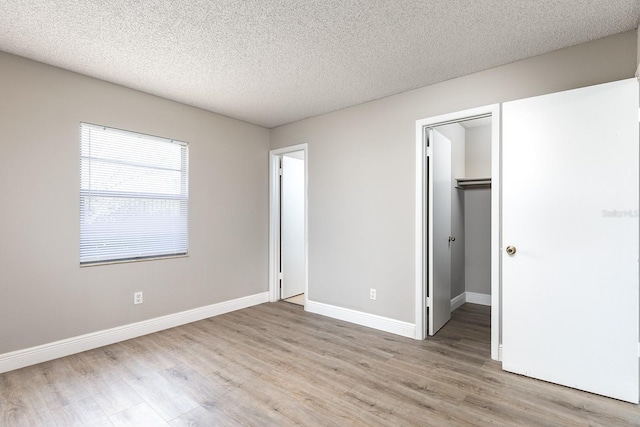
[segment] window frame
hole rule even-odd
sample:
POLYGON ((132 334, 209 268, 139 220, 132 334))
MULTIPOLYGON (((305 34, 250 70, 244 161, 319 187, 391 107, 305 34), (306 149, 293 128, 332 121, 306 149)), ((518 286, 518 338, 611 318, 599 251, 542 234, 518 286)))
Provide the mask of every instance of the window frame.
MULTIPOLYGON (((189 143, 179 140, 128 130, 86 122, 80 122, 79 131, 80 150, 79 163, 80 180, 79 184, 79 253, 80 267, 137 262, 188 257, 189 253, 189 143), (93 256, 87 255, 87 251, 83 251, 83 245, 89 246, 98 244, 90 239, 91 234, 87 232, 86 226, 92 198, 131 200, 140 199, 141 203, 165 200, 176 201, 179 211, 178 220, 173 222, 181 231, 172 234, 172 238, 183 242, 176 252, 160 251, 161 245, 157 247, 155 253, 140 253, 149 251, 141 249, 145 240, 138 240, 134 246, 137 250, 129 251, 127 255, 117 256, 111 251, 96 255, 100 251, 95 251, 93 256), (114 191, 95 189, 92 185, 91 169, 96 165, 91 162, 118 164, 138 168, 142 170, 163 169, 150 164, 133 161, 124 161, 111 159, 103 157, 94 157, 85 154, 85 144, 90 146, 101 142, 84 141, 84 132, 89 129, 96 129, 123 135, 132 140, 139 139, 144 143, 174 144, 180 147, 179 169, 171 170, 180 174, 179 194, 123 190, 114 191), (89 178, 82 177, 85 166, 89 168, 89 178), (90 186, 84 185, 87 179, 90 186)), ((149 236, 154 236, 158 229, 147 232, 149 236)), ((123 248, 126 244, 121 242, 114 247, 123 248)), ((145 210, 143 206, 137 206, 138 209, 145 210)), ((114 217, 122 221, 124 217, 114 217)), ((115 229, 124 228, 122 224, 115 229)), ((115 232, 111 237, 118 237, 115 232)), ((150 152, 151 156, 157 153, 150 152)), ((149 212, 150 216, 155 212, 149 212)))

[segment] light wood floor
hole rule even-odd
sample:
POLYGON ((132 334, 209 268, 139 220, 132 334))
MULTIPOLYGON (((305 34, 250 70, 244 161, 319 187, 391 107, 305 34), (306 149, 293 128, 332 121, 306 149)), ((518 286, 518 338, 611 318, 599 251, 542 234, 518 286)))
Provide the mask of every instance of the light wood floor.
POLYGON ((302 306, 304 306, 305 302, 305 297, 304 293, 302 294, 296 295, 292 297, 282 300, 289 303, 291 303, 296 304, 302 306))
POLYGON ((489 308, 467 304, 453 313, 453 318, 434 338, 421 342, 306 313, 300 306, 280 302, 265 304, 150 335, 0 375, 0 426, 122 426, 211 426, 215 425, 394 426, 502 425, 533 426, 601 425, 606 426, 640 425, 640 407, 503 372, 499 364, 489 359, 489 308))

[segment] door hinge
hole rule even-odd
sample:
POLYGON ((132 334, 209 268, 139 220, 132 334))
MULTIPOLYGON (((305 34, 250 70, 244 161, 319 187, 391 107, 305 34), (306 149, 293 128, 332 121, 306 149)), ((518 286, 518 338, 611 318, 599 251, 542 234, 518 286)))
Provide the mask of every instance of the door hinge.
POLYGON ((432 155, 432 149, 429 145, 427 148, 426 146, 426 156, 429 157, 432 155))
POLYGON ((283 171, 282 167, 279 167, 278 172, 279 176, 282 176, 283 175, 283 171))
POLYGON ((432 303, 431 297, 426 297, 426 305, 427 307, 431 307, 431 303, 432 303))
POLYGON ((279 272, 278 275, 278 279, 282 280, 283 278, 283 272, 279 272))

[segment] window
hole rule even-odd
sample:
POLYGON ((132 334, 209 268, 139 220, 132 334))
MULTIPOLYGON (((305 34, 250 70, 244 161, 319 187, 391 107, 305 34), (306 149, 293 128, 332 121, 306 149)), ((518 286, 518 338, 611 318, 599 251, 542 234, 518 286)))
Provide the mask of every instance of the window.
POLYGON ((188 145, 183 142, 85 123, 81 123, 80 186, 80 265, 107 262, 135 260, 188 254, 188 145))

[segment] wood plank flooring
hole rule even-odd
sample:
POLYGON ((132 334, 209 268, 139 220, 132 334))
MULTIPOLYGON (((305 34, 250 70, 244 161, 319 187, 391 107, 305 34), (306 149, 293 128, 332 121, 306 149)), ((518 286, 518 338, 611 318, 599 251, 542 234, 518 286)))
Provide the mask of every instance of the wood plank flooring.
POLYGON ((281 300, 283 301, 299 305, 304 306, 305 302, 305 293, 297 295, 281 300))
POLYGON ((640 407, 626 403, 503 372, 499 363, 490 360, 490 313, 488 307, 466 304, 454 312, 451 321, 434 337, 421 342, 304 312, 302 307, 282 302, 265 304, 0 375, 0 425, 5 426, 272 426, 302 425, 307 426, 501 426, 640 426, 640 407))

